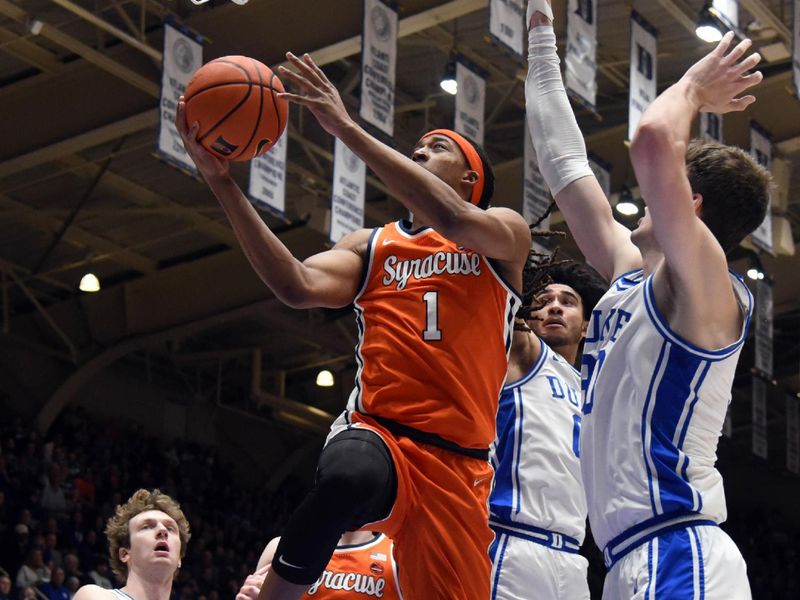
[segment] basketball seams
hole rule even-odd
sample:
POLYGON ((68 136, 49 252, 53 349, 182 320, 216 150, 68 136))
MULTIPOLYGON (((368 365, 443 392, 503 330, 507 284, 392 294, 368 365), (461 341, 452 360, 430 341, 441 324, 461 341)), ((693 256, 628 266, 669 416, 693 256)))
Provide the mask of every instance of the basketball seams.
POLYGON ((283 91, 270 85, 272 84, 257 84, 253 82, 238 81, 222 82, 213 84, 196 91, 190 96, 184 98, 184 101, 188 103, 188 101, 195 98, 201 94, 213 89, 226 86, 249 85, 253 87, 259 87, 271 90, 279 93, 283 91))
POLYGON ((252 92, 252 80, 246 69, 235 63, 230 63, 227 61, 219 61, 228 64, 233 64, 244 73, 248 81, 248 89, 247 93, 242 100, 241 100, 230 110, 201 136, 196 139, 201 142, 213 131, 223 123, 243 105, 247 102, 252 92))
POLYGON ((278 138, 283 130, 280 108, 278 105, 277 98, 275 95, 275 89, 272 85, 273 80, 277 77, 273 71, 270 78, 269 87, 272 91, 270 95, 273 105, 274 111, 277 121, 277 132, 278 138))
POLYGON ((235 156, 238 158, 250 147, 259 129, 264 110, 264 86, 261 72, 256 61, 251 58, 251 62, 258 76, 260 94, 258 115, 249 138, 247 142, 235 156))

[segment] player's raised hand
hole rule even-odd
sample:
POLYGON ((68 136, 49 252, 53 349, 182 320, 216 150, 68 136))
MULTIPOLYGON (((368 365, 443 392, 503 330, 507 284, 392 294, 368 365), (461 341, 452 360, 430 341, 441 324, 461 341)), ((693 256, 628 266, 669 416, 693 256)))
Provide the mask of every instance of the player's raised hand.
POLYGON ((279 67, 282 79, 291 83, 295 93, 286 92, 277 95, 308 108, 326 131, 337 137, 341 131, 353 122, 346 109, 338 91, 308 54, 304 54, 302 59, 289 52, 285 55, 296 71, 290 70, 282 66, 279 67))
POLYGON ((177 130, 183 141, 185 149, 194 162, 200 172, 207 181, 214 177, 227 177, 229 173, 229 161, 222 160, 204 148, 197 139, 199 123, 188 124, 186 116, 186 104, 183 96, 180 96, 175 116, 175 123, 177 130))
POLYGON ((269 570, 271 565, 267 564, 248 576, 236 596, 234 600, 257 600, 259 594, 265 578, 269 570))
POLYGON ((690 87, 691 93, 700 111, 709 112, 724 113, 743 110, 755 101, 755 97, 751 95, 740 96, 744 91, 761 82, 763 76, 759 71, 749 72, 760 62, 761 57, 757 52, 743 58, 752 43, 749 39, 745 39, 728 52, 733 38, 733 32, 728 32, 719 43, 716 48, 691 67, 682 78, 690 87))

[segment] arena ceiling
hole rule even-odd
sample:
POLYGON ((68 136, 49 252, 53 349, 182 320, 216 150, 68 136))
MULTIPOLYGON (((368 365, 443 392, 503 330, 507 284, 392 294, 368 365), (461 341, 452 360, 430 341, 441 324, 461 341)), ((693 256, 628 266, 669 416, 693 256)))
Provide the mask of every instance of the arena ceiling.
MULTIPOLYGON (((119 360, 179 382, 195 394, 235 398, 242 411, 267 407, 267 418, 321 432, 329 415, 339 411, 352 383, 355 328, 347 311, 291 311, 275 301, 249 268, 221 211, 205 186, 155 157, 163 20, 171 17, 205 36, 204 59, 231 54, 248 54, 271 66, 280 63, 286 50, 312 53, 355 111, 359 86, 362 0, 311 1, 251 0, 246 6, 215 0, 198 7, 184 0, 0 0, 0 137, 6 141, 0 148, 0 263, 3 279, 3 339, 8 355, 45 356, 64 365, 51 384, 39 388, 36 411, 43 427, 95 372, 119 360), (321 365, 331 365, 339 381, 332 389, 314 387, 313 376, 321 365), (78 291, 78 281, 89 270, 101 279, 103 291, 92 296, 78 291)), ((452 51, 460 52, 487 72, 486 146, 498 172, 497 204, 521 207, 524 66, 488 40, 488 0, 401 0, 395 146, 407 152, 423 130, 452 123, 453 100, 437 86, 452 51)), ((634 182, 625 144, 627 116, 629 11, 632 5, 659 29, 658 78, 662 90, 710 48, 693 34, 702 0, 653 0, 633 2, 598 0, 598 115, 577 109, 590 151, 612 165, 612 190, 634 182)), ((800 102, 790 94, 791 0, 741 0, 741 26, 767 56, 757 104, 745 113, 725 117, 725 140, 749 148, 749 121, 753 118, 773 134, 776 155, 794 169, 779 212, 791 221, 795 240, 800 236, 800 102)), ((333 143, 308 114, 293 108, 290 127, 286 218, 262 217, 301 258, 326 248, 333 143)), ((796 386, 800 324, 800 290, 798 257, 764 258, 765 269, 775 278, 776 369, 785 385, 796 386)), ((375 226, 405 214, 374 177, 368 179, 366 225, 375 226)), ((0 374, 15 379, 36 378, 7 361, 0 374)), ((557 33, 563 50, 565 21, 563 2, 556 2, 557 33)), ((244 187, 248 170, 237 164, 234 174, 244 187)), ((733 265, 740 271, 749 266, 745 257, 733 265)))

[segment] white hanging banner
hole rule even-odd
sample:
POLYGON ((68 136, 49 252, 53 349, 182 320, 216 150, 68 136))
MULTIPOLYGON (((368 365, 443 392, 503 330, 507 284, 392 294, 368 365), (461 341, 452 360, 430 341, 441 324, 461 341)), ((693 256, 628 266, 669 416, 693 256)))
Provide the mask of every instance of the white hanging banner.
POLYGON ((657 97, 657 30, 635 11, 631 12, 630 77, 628 139, 632 139, 641 116, 649 105, 657 97))
POLYGON ((772 286, 766 278, 757 280, 756 285, 755 362, 755 368, 768 378, 772 378, 773 374, 773 301, 772 286))
POLYGON ((490 0, 489 8, 490 14, 489 30, 491 37, 509 50, 521 60, 524 58, 528 27, 525 21, 526 7, 525 0, 490 0))
POLYGON ((288 132, 284 132, 273 146, 265 153, 255 158, 250 161, 250 172, 248 196, 252 203, 257 207, 283 216, 285 212, 286 162, 288 132))
POLYGON ((457 91, 455 103, 455 122, 454 127, 455 131, 470 138, 479 144, 483 145, 484 134, 485 86, 485 81, 483 77, 460 61, 456 62, 456 70, 457 91))
POLYGON ((796 474, 800 474, 800 399, 793 395, 787 395, 786 399, 787 431, 787 449, 786 464, 789 471, 796 474))
POLYGON ((565 81, 567 89, 577 95, 582 102, 594 111, 596 104, 596 93, 597 89, 596 74, 597 27, 596 22, 597 0, 569 0, 567 20, 567 45, 565 59, 566 66, 565 81))
POLYGON ((179 98, 183 94, 193 73, 202 66, 202 47, 201 40, 189 35, 175 27, 171 22, 165 20, 164 35, 164 47, 162 63, 162 79, 159 118, 158 152, 161 158, 179 168, 197 174, 197 169, 185 149, 174 123, 175 115, 179 98))
POLYGON ((702 112, 700 115, 699 124, 699 136, 708 141, 713 141, 723 143, 723 116, 719 114, 702 112))
POLYGON ((728 29, 737 29, 739 21, 739 4, 738 0, 713 0, 712 5, 719 18, 728 29))
POLYGON ((766 388, 767 384, 765 380, 758 376, 753 376, 752 381, 753 388, 752 405, 752 450, 755 455, 766 460, 768 453, 767 421, 766 394, 766 388))
POLYGON ((366 164, 359 158, 342 142, 337 137, 335 141, 330 232, 330 240, 335 243, 347 234, 364 227, 364 212, 366 177, 366 164))
MULTIPOLYGON (((528 128, 524 127, 525 133, 523 187, 523 216, 528 224, 533 224, 540 220, 547 211, 552 201, 548 186, 539 170, 537 159, 528 128)), ((549 230, 550 215, 540 222, 536 229, 549 230)))
POLYGON ((597 157, 590 154, 588 158, 589 166, 596 178, 610 203, 611 193, 611 174, 610 172, 611 166, 597 157))
MULTIPOLYGON (((760 165, 764 166, 767 170, 771 170, 772 154, 772 145, 769 133, 755 122, 751 122, 751 146, 750 153, 760 165)), ((766 214, 764 220, 752 234, 752 240, 754 244, 762 250, 770 254, 774 255, 772 233, 772 210, 771 199, 768 202, 766 214)))
POLYGON ((793 79, 795 94, 800 101, 800 0, 794 0, 793 6, 794 10, 793 21, 793 79))
POLYGON ((373 125, 388 135, 393 136, 395 92, 395 77, 397 50, 398 13, 380 0, 364 0, 364 15, 362 45, 362 61, 360 115, 366 122, 373 125))

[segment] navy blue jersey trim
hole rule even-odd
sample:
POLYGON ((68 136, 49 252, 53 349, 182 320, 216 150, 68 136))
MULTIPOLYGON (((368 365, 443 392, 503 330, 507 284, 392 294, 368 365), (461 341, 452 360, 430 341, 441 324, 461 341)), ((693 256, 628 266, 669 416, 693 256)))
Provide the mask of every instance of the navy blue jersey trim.
POLYGON ((513 382, 504 385, 502 389, 504 391, 509 391, 520 386, 529 381, 540 371, 546 360, 550 350, 545 342, 539 338, 541 349, 539 356, 528 372, 519 379, 513 382))
POLYGON ((412 223, 406 219, 402 219, 397 221, 397 225, 398 229, 411 236, 416 235, 432 228, 429 226, 423 226, 413 230, 411 229, 412 223))
POLYGON ((342 545, 337 545, 336 550, 356 549, 367 546, 373 544, 379 540, 383 534, 373 532, 374 536, 370 540, 360 543, 356 544, 342 545))
POLYGON ((360 296, 366 283, 370 269, 371 263, 373 256, 373 241, 383 227, 375 227, 372 231, 369 237, 363 263, 362 270, 357 287, 356 298, 360 296))

